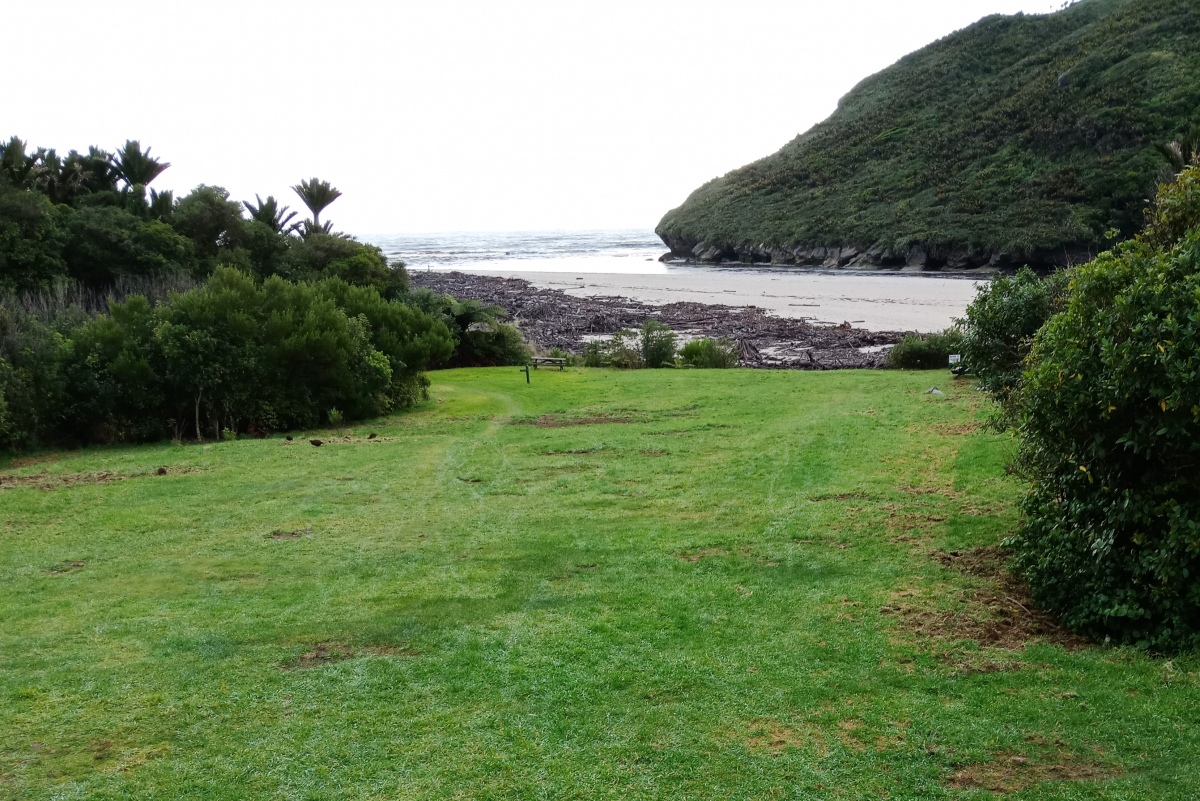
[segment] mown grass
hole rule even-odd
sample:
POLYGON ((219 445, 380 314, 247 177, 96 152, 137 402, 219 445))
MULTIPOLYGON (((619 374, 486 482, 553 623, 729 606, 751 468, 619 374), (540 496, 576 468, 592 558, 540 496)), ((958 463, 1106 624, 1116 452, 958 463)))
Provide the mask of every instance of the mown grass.
POLYGON ((0 484, 0 797, 21 799, 786 798, 948 798, 1012 791, 1014 798, 1192 798, 1199 783, 1200 659, 1165 661, 1127 650, 1076 646, 1019 609, 1023 601, 988 572, 957 570, 1013 529, 1018 488, 1001 469, 1012 443, 976 429, 980 395, 940 373, 671 371, 537 373, 531 386, 513 369, 437 372, 429 405, 414 413, 343 431, 203 445, 93 449, 8 467, 0 484), (922 394, 934 380, 949 392, 945 398, 922 394), (962 637, 999 631, 989 646, 962 637))

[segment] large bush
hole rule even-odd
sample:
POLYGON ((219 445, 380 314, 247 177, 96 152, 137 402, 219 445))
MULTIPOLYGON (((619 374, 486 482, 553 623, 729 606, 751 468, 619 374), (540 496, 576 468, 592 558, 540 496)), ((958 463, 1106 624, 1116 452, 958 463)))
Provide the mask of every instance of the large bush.
POLYGON ((992 395, 1003 408, 1007 408, 1010 397, 1019 384, 1024 361, 1029 352, 1034 336, 1050 316, 1063 307, 1071 271, 1061 270, 1042 278, 1026 267, 1012 276, 998 275, 978 290, 975 300, 968 306, 962 324, 963 338, 961 343, 963 362, 967 370, 978 378, 980 388, 992 395))
POLYGON ((1068 625, 1091 634, 1162 649, 1200 646, 1200 369, 1200 176, 1194 167, 1177 184, 1163 188, 1145 234, 1075 270, 1066 309, 1049 320, 1035 338, 1019 394, 1020 465, 1031 481, 1023 527, 1011 541, 1018 567, 1041 603, 1060 613, 1068 625))
POLYGON ((384 299, 372 288, 351 286, 338 279, 296 284, 275 276, 261 283, 230 268, 219 268, 203 286, 174 294, 156 306, 141 295, 110 304, 107 314, 88 315, 75 306, 46 306, 37 314, 11 300, 0 306, 0 397, 4 399, 5 419, 0 422, 0 447, 17 448, 41 445, 150 440, 168 435, 220 438, 223 431, 250 432, 318 425, 328 420, 335 409, 347 420, 373 416, 410 405, 427 386, 420 372, 449 358, 455 341, 445 324, 415 307, 384 299))

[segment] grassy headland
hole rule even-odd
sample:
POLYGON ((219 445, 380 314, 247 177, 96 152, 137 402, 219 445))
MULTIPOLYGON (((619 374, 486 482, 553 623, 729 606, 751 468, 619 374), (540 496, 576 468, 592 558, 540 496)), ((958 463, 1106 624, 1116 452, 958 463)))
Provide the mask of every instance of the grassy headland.
POLYGON ((857 258, 874 265, 968 268, 983 265, 1062 264, 1102 249, 1109 228, 1130 236, 1141 225, 1142 211, 1166 165, 1154 147, 1184 133, 1200 108, 1200 20, 1192 3, 1175 0, 1086 0, 1046 16, 992 16, 908 56, 890 68, 863 81, 842 100, 835 114, 770 156, 707 183, 664 217, 656 230, 675 253, 709 259, 840 265, 857 258))
POLYGON ((1022 595, 996 572, 991 548, 1015 527, 1018 486, 1001 471, 1011 440, 978 430, 981 398, 968 384, 946 386, 946 373, 578 370, 525 377, 512 369, 436 372, 430 402, 414 412, 354 428, 265 440, 102 448, 32 457, 11 464, 0 479, 0 795, 18 799, 448 798, 947 798, 1013 790, 1028 798, 1192 798, 1200 777, 1195 710, 1200 697, 1200 663, 1083 645, 1022 608, 1022 595), (922 394, 936 380, 949 396, 922 394))

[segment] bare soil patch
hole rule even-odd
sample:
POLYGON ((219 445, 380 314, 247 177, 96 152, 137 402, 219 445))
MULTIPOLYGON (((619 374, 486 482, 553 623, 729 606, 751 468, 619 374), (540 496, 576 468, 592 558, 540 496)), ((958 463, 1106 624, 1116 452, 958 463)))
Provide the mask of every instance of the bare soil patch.
POLYGON ((966 436, 981 430, 982 425, 978 423, 971 423, 967 424, 938 424, 932 426, 933 431, 939 434, 951 436, 966 436))
POLYGON ((58 453, 45 454, 12 458, 8 465, 8 469, 19 469, 36 465, 57 462, 62 458, 62 454, 58 453))
POLYGON ((85 567, 87 562, 81 561, 67 560, 45 571, 51 575, 63 575, 75 572, 85 567))
POLYGON ((1051 616, 1036 609, 1026 586, 1006 569, 1004 552, 999 547, 991 546, 967 551, 934 552, 934 558, 949 569, 981 580, 979 585, 962 591, 956 609, 939 609, 933 606, 925 593, 911 589, 895 592, 890 603, 880 609, 881 614, 898 616, 904 628, 925 638, 954 641, 971 640, 987 647, 1017 651, 1034 641, 1054 643, 1072 651, 1088 646, 1088 641, 1064 628, 1051 616))
POLYGON ((84 485, 102 485, 141 477, 175 475, 199 472, 207 468, 189 467, 169 467, 163 466, 155 469, 136 473, 123 474, 110 471, 98 471, 53 475, 47 472, 16 476, 0 474, 0 489, 30 487, 45 491, 84 485))
POLYGON ((284 665, 285 669, 301 670, 315 668, 364 656, 389 657, 402 657, 409 658, 419 656, 418 652, 405 646, 382 644, 367 646, 356 650, 345 644, 328 642, 313 645, 294 661, 284 665))
POLYGON ((766 750, 776 755, 789 748, 813 747, 823 756, 827 753, 828 745, 818 732, 811 730, 806 725, 804 729, 784 725, 776 721, 758 721, 750 726, 750 735, 745 741, 748 747, 755 750, 766 750))
POLYGON ((307 536, 311 536, 312 532, 311 527, 307 527, 303 530, 298 529, 289 531, 287 530, 276 529, 269 534, 266 538, 277 540, 297 540, 307 536))
POLYGON ((1035 756, 1003 752, 997 753, 988 761, 968 765, 954 772, 946 782, 952 788, 984 790, 996 793, 1012 793, 1030 789, 1040 784, 1051 782, 1105 781, 1120 775, 1119 769, 1080 758, 1062 749, 1048 754, 1035 756))
POLYGON ((608 424, 626 424, 635 422, 634 418, 626 415, 606 414, 601 413, 588 416, 577 417, 565 415, 545 414, 535 420, 517 420, 511 421, 511 425, 535 426, 541 428, 556 428, 578 426, 608 424))
POLYGON ((355 652, 347 646, 337 643, 321 643, 313 645, 310 649, 301 654, 295 661, 284 666, 290 669, 307 669, 319 667, 353 658, 355 652))

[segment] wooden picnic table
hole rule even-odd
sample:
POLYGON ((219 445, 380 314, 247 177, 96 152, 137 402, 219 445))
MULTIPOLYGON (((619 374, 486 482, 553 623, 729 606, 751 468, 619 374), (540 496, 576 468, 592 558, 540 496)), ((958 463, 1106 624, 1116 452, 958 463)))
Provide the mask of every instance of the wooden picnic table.
POLYGON ((565 370, 566 362, 566 358, 548 357, 532 357, 531 363, 535 371, 539 366, 554 367, 558 367, 560 371, 565 370))

